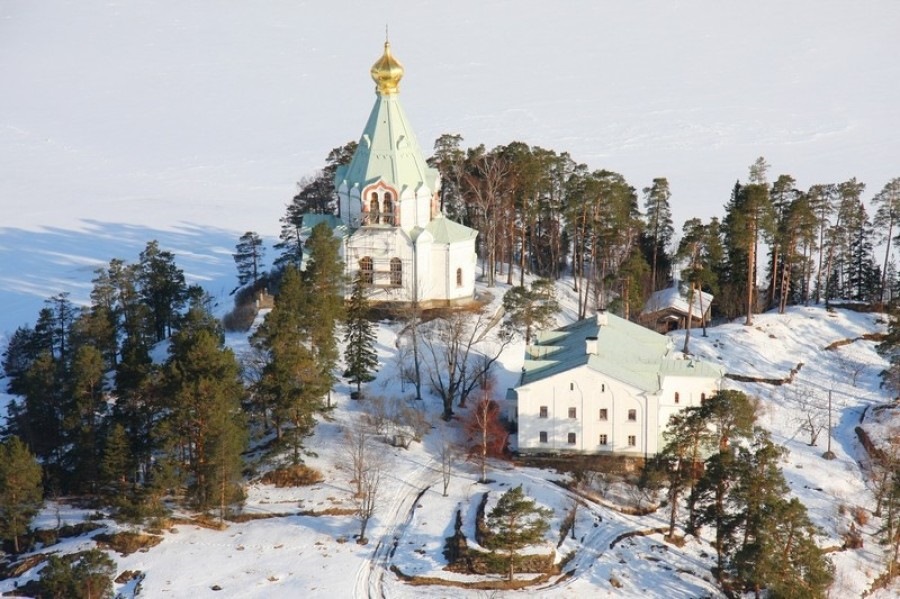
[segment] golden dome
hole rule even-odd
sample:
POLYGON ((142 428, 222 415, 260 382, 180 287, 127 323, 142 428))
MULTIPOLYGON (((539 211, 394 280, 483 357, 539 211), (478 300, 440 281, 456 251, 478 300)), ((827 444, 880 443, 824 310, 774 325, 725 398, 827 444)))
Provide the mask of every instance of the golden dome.
POLYGON ((376 90, 379 95, 390 95, 398 93, 398 89, 399 83, 404 73, 403 65, 391 54, 390 47, 390 43, 386 41, 383 55, 375 63, 372 67, 370 72, 372 77, 376 84, 376 90))

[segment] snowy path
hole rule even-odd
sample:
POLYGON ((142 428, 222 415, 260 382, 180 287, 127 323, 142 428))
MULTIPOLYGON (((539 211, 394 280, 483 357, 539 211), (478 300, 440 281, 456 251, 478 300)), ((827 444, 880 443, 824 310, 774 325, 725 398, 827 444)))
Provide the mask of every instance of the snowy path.
POLYGON ((421 497, 437 480, 434 459, 424 463, 418 463, 416 468, 397 488, 389 504, 385 504, 384 514, 382 518, 384 533, 378 541, 372 554, 364 563, 357 572, 356 582, 353 596, 358 599, 367 598, 371 599, 388 597, 384 582, 385 573, 389 568, 395 550, 413 517, 417 503, 421 497))

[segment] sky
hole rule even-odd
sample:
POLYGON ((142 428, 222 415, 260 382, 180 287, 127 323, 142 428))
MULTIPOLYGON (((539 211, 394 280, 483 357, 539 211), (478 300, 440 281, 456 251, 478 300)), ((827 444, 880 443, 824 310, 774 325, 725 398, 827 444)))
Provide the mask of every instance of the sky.
POLYGON ((234 285, 229 253, 240 234, 251 229, 274 241, 284 209, 300 180, 321 168, 330 149, 359 137, 375 96, 368 69, 380 55, 387 25, 393 50, 407 68, 400 95, 425 154, 442 133, 461 133, 465 144, 493 146, 519 141, 567 153, 590 168, 619 171, 638 191, 662 175, 670 180, 676 230, 687 217, 720 215, 732 187, 759 155, 770 161, 772 181, 781 173, 793 174, 801 187, 856 177, 867 184, 866 199, 900 173, 895 157, 900 156, 900 40, 893 29, 900 20, 899 3, 815 1, 738 3, 661 1, 554 3, 504 0, 440 2, 163 1, 4 1, 0 13, 0 304, 19 307, 0 319, 0 331, 31 318, 44 297, 66 290, 81 299, 92 269, 114 257, 133 259, 149 239, 169 240, 190 271, 211 265, 222 276, 208 283, 213 294, 234 285), (22 257, 22 241, 30 239, 47 252, 22 257))

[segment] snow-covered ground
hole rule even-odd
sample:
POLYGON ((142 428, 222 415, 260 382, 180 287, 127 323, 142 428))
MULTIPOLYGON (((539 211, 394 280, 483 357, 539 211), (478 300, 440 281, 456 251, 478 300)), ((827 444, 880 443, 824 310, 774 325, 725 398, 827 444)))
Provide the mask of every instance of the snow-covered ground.
POLYGON ((234 287, 230 254, 239 234, 253 229, 272 241, 298 180, 321 167, 329 149, 359 137, 374 98, 368 69, 380 53, 387 24, 394 51, 407 68, 400 93, 425 152, 442 132, 461 133, 467 144, 492 146, 515 140, 567 152, 592 168, 619 171, 639 190, 660 175, 670 179, 677 228, 686 218, 720 213, 734 182, 760 154, 771 162, 773 174, 792 173, 801 187, 856 177, 868 184, 866 198, 898 174, 894 158, 900 154, 900 39, 895 34, 900 5, 892 0, 849 3, 837 0, 760 1, 751 3, 640 1, 635 2, 468 0, 453 2, 326 2, 207 0, 134 0, 4 0, 0 12, 0 336, 33 319, 44 298, 64 290, 85 301, 92 269, 114 257, 134 260, 146 241, 157 238, 192 276, 216 294, 234 287))
MULTIPOLYGON (((591 167, 619 171, 638 189, 665 175, 672 185, 676 227, 687 217, 719 215, 734 181, 762 154, 775 173, 791 173, 801 187, 855 177, 868 184, 866 198, 897 174, 893 161, 900 153, 900 39, 895 33, 900 4, 889 0, 852 4, 838 1, 682 2, 513 2, 508 0, 402 3, 193 1, 4 1, 0 12, 0 341, 19 324, 33 321, 45 297, 67 290, 77 302, 87 300, 92 270, 114 257, 134 260, 150 238, 176 254, 179 265, 225 305, 235 281, 231 252, 240 233, 254 229, 272 241, 296 181, 320 167, 329 149, 359 136, 373 98, 367 69, 379 54, 387 22, 394 51, 407 67, 401 97, 425 151, 444 132, 462 133, 466 143, 491 146, 516 140, 568 152, 591 167)), ((440 549, 458 507, 464 510, 466 536, 473 538, 473 502, 480 493, 524 483, 530 495, 555 510, 552 538, 569 498, 551 481, 557 473, 497 465, 492 486, 479 485, 473 467, 461 465, 444 499, 436 486, 417 494, 440 477, 432 460, 436 441, 432 434, 408 450, 388 450, 395 460, 384 507, 370 524, 370 546, 338 542, 357 530, 350 517, 297 515, 232 525, 222 533, 180 524, 154 550, 116 559, 120 569, 144 570, 142 597, 206 596, 218 584, 226 596, 366 596, 370 591, 392 597, 463 596, 457 589, 407 587, 383 569, 387 546, 400 539, 390 562, 405 572, 443 576, 440 549)), ((762 421, 791 452, 785 467, 794 492, 808 505, 827 545, 840 544, 854 506, 872 507, 858 462, 864 458, 853 430, 866 407, 885 400, 876 378, 884 363, 867 340, 823 352, 825 345, 882 327, 872 315, 798 307, 785 316, 759 315, 753 328, 730 323, 692 337, 691 349, 739 374, 779 378, 803 362, 792 386, 733 384, 762 397, 762 421), (832 391, 836 461, 823 461, 824 437, 812 448, 799 428, 796 388, 819 402, 832 391)), ((540 597, 717 595, 708 573, 708 546, 663 549, 658 537, 637 538, 609 549, 609 540, 625 530, 658 526, 661 516, 627 517, 604 507, 579 511, 576 541, 566 540, 559 552, 577 551, 573 578, 529 593, 540 597)), ((341 426, 360 408, 342 391, 334 422, 323 423, 310 441, 311 463, 330 475, 314 488, 282 490, 251 484, 247 510, 283 513, 349 504, 349 474, 336 466, 341 426)), ((834 597, 858 597, 880 570, 881 552, 872 535, 878 520, 869 519, 862 549, 831 554, 838 568, 834 597)), ((371 390, 403 399, 392 354, 396 329, 383 325, 379 341, 385 364, 371 390)), ((502 357, 498 388, 504 389, 521 367, 522 347, 514 346, 502 357)), ((65 552, 92 544, 82 536, 59 545, 65 552)), ((58 517, 73 523, 86 515, 65 507, 58 517)), ((58 513, 50 506, 41 520, 52 527, 58 513)), ((433 397, 423 409, 437 412, 433 397)))
MULTIPOLYGON (((368 530, 369 545, 357 546, 358 521, 347 515, 303 515, 351 507, 353 486, 342 448, 342 431, 366 404, 349 400, 349 389, 341 384, 334 395, 338 407, 307 442, 307 463, 327 474, 324 482, 311 487, 279 489, 253 481, 248 487, 247 514, 273 514, 273 518, 229 525, 223 532, 181 523, 165 533, 162 543, 146 552, 123 557, 115 555, 119 570, 141 570, 141 597, 204 596, 217 585, 225 596, 246 597, 295 596, 349 597, 382 596, 398 598, 483 596, 477 591, 445 586, 408 586, 387 569, 393 565, 406 574, 461 581, 468 577, 444 571, 443 540, 452 534, 456 511, 461 510, 464 533, 473 544, 476 508, 483 492, 491 491, 493 499, 509 487, 522 484, 528 495, 554 511, 543 552, 553 551, 571 495, 552 482, 565 476, 556 472, 494 462, 490 470, 491 484, 479 484, 477 466, 463 462, 456 466, 447 497, 442 497, 440 466, 436 459, 440 433, 437 428, 406 450, 384 446, 383 454, 390 463, 382 499, 368 530)), ((822 529, 821 546, 840 547, 859 507, 870 517, 861 528, 863 548, 830 553, 837 570, 832 596, 859 597, 882 570, 882 552, 874 536, 880 522, 870 514, 875 502, 864 481, 865 454, 854 431, 864 410, 888 399, 879 386, 878 372, 885 366, 872 341, 859 340, 832 350, 823 349, 835 342, 884 330, 882 315, 797 307, 783 315, 759 314, 751 328, 737 322, 710 328, 707 337, 694 330, 690 348, 695 355, 723 364, 730 374, 783 379, 800 363, 804 364, 791 384, 781 386, 728 382, 760 398, 760 423, 772 432, 774 440, 791 451, 783 467, 793 493, 808 506, 812 519, 822 529), (821 405, 832 391, 834 461, 821 458, 827 446, 827 433, 812 448, 799 424, 805 412, 797 402, 801 392, 821 405)), ((566 570, 571 576, 555 579, 523 592, 498 593, 491 596, 585 597, 720 597, 710 573, 715 555, 707 541, 692 539, 681 549, 667 544, 657 535, 629 538, 611 548, 611 542, 623 533, 666 525, 664 510, 647 516, 626 515, 603 505, 591 503, 577 511, 575 539, 567 538, 556 554, 575 553, 566 570)), ((398 326, 386 322, 379 325, 378 346, 382 364, 377 379, 368 385, 369 396, 380 395, 421 409, 439 426, 440 401, 431 395, 416 403, 410 385, 402 386, 394 351, 398 326)), ((496 374, 501 389, 516 378, 524 350, 521 342, 509 348, 496 374)), ((49 506, 38 520, 40 526, 54 527, 57 517, 70 524, 84 519, 87 513, 49 506)), ((58 549, 68 551, 90 547, 88 536, 65 541, 58 549)), ((244 336, 231 335, 228 342, 239 351, 247 346, 244 336)), ((896 587, 869 596, 886 599, 900 590, 896 587)), ((878 423, 867 421, 874 438, 883 431, 878 423)), ((134 596, 134 584, 118 588, 128 597, 134 596)), ((573 307, 562 285, 566 314, 573 307)), ((0 582, 0 592, 11 589, 13 581, 0 582)), ((674 341, 679 348, 683 333, 675 333, 674 341)), ((20 582, 38 574, 32 570, 20 582)), ((615 488, 607 496, 615 500, 615 488)))

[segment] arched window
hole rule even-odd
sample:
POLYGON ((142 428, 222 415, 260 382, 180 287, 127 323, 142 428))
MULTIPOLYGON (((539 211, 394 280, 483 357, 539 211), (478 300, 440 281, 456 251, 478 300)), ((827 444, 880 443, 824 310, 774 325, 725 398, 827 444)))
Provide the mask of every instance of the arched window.
POLYGON ((379 214, 380 210, 379 205, 378 194, 373 192, 370 202, 369 218, 368 223, 371 224, 377 224, 379 218, 379 214))
POLYGON ((359 273, 360 279, 363 284, 372 284, 374 281, 374 269, 372 257, 367 256, 360 259, 359 264, 360 271, 359 273))
POLYGON ((701 405, 704 405, 706 401, 706 395, 705 393, 701 393, 700 397, 701 403, 701 405))
POLYGON ((681 403, 680 402, 680 396, 679 392, 676 391, 674 395, 674 402, 677 404, 681 403))
POLYGON ((457 287, 461 287, 463 284, 463 273, 461 268, 456 269, 456 283, 457 287))
POLYGON ((402 285, 402 263, 400 259, 395 257, 391 259, 390 264, 390 281, 392 286, 398 287, 402 285))
POLYGON ((390 194, 385 194, 385 198, 383 203, 384 209, 381 221, 384 224, 394 225, 394 209, 392 200, 390 198, 390 194))

